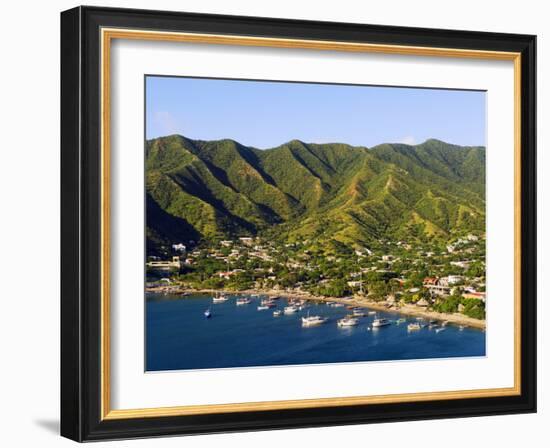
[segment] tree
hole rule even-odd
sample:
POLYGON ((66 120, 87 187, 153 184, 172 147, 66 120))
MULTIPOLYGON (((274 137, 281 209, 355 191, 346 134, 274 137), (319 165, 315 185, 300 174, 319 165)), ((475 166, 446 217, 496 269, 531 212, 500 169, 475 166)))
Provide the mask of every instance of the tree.
POLYGON ((467 316, 477 319, 485 319, 485 303, 480 300, 476 299, 463 299, 462 304, 464 307, 462 313, 467 316))
POLYGON ((480 262, 475 262, 471 264, 465 274, 469 277, 480 277, 485 275, 485 269, 484 265, 480 262))
POLYGON ((369 294, 375 300, 383 300, 389 292, 389 289, 387 283, 383 281, 376 281, 369 284, 368 288, 369 294))
POLYGON ((438 312, 445 313, 453 313, 457 312, 460 304, 461 304, 462 296, 457 295, 453 295, 445 298, 441 298, 433 305, 433 309, 438 312))
POLYGON ((330 281, 327 285, 320 286, 318 289, 318 293, 328 296, 335 297, 342 297, 347 295, 351 293, 351 291, 346 282, 342 279, 335 279, 330 281))

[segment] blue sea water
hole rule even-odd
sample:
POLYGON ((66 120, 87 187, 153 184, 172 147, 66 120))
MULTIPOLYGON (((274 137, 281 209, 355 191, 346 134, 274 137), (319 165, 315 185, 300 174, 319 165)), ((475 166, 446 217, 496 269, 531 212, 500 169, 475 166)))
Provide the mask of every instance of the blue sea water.
MULTIPOLYGON (((211 296, 205 295, 188 296, 184 298, 169 295, 147 294, 146 303, 146 371, 311 364, 345 362, 401 360, 481 356, 485 356, 485 331, 468 328, 462 330, 450 324, 444 330, 438 333, 433 329, 424 328, 418 331, 408 332, 407 324, 417 319, 389 312, 379 312, 377 317, 384 317, 394 321, 403 316, 408 320, 400 325, 394 324, 377 329, 368 330, 375 316, 362 317, 359 326, 348 328, 337 327, 336 320, 350 313, 346 308, 335 308, 322 304, 309 304, 306 309, 291 315, 273 316, 274 309, 258 311, 259 298, 253 298, 250 305, 235 306, 236 296, 231 296, 228 302, 213 305, 211 296), (308 313, 329 317, 330 321, 320 326, 303 328, 300 319, 308 313), (203 313, 209 307, 213 317, 206 319, 203 313)), ((282 309, 288 302, 284 299, 280 299, 276 309, 282 309)))

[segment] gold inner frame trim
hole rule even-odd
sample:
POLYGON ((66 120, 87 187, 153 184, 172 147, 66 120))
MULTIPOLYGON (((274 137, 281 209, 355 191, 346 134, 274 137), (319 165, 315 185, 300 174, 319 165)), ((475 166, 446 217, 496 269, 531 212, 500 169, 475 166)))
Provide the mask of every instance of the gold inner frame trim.
POLYGON ((296 39, 287 39, 191 33, 163 32, 126 29, 102 28, 101 33, 101 204, 101 262, 101 373, 101 420, 194 415, 220 413, 293 409, 390 403, 511 396, 521 394, 521 221, 521 53, 448 48, 410 46, 296 39), (253 402, 207 405, 196 405, 131 409, 111 409, 110 326, 110 133, 110 48, 113 39, 121 39, 229 45, 367 53, 377 53, 418 56, 447 57, 513 61, 514 65, 514 279, 514 387, 504 388, 414 393, 273 401, 253 402))

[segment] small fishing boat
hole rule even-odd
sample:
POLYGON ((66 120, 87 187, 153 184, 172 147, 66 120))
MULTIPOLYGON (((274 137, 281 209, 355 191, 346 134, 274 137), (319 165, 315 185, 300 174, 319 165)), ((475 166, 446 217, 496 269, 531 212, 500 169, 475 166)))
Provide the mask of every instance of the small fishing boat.
POLYGON ((400 319, 396 320, 396 325, 400 325, 401 323, 405 323, 406 321, 406 319, 404 318, 398 318, 400 319))
POLYGON ((354 308, 352 314, 356 317, 365 317, 366 315, 366 314, 363 310, 356 308, 354 308))
POLYGON ((323 324, 327 322, 329 318, 318 316, 319 315, 313 316, 309 316, 309 315, 306 317, 302 317, 302 326, 307 327, 315 326, 323 324))
POLYGON ((370 311, 369 310, 368 315, 376 315, 377 313, 377 311, 370 311))
POLYGON ((261 305, 257 307, 257 309, 258 311, 267 310, 269 309, 269 307, 265 305, 261 305))
POLYGON ((282 310, 277 310, 273 312, 273 316, 276 317, 280 316, 284 313, 283 312, 282 310))
POLYGON ((383 318, 378 318, 380 319, 375 319, 372 324, 373 329, 374 328, 377 328, 389 325, 391 324, 391 321, 389 319, 383 318))
POLYGON ((284 314, 291 314, 295 313, 299 311, 297 306, 292 305, 284 308, 284 314))
POLYGON ((229 298, 222 293, 217 293, 212 299, 212 301, 214 304, 223 303, 227 301, 228 299, 229 298))
POLYGON ((464 325, 460 325, 459 327, 459 331, 463 331, 465 327, 464 325))
POLYGON ((416 331, 421 329, 421 328, 420 324, 416 323, 409 323, 407 327, 408 331, 416 331))
POLYGON ((441 328, 438 328, 434 331, 437 333, 438 333, 445 330, 445 328, 443 327, 439 327, 441 328))
POLYGON ((340 303, 334 303, 332 306, 336 308, 342 307, 346 306, 344 304, 340 303))
POLYGON ((236 300, 236 305, 247 305, 251 303, 251 300, 249 298, 245 297, 241 297, 236 300))
POLYGON ((211 317, 211 311, 209 307, 208 309, 204 311, 204 315, 207 319, 211 317))
POLYGON ((340 327, 348 327, 357 326, 359 323, 359 319, 358 319, 354 317, 347 316, 337 321, 337 325, 340 327))

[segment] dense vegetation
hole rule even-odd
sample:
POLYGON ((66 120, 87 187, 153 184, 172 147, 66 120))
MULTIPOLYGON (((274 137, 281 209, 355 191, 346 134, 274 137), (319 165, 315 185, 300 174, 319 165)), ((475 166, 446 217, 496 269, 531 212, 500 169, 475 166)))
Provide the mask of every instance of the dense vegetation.
MULTIPOLYGON (((308 144, 295 140, 270 150, 258 150, 230 140, 212 141, 190 140, 178 134, 148 141, 146 147, 147 231, 148 254, 159 253, 161 247, 176 241, 188 244, 203 240, 214 241, 246 235, 259 235, 272 240, 287 243, 308 241, 311 250, 322 249, 336 254, 365 245, 382 238, 406 239, 412 241, 448 240, 455 232, 483 231, 485 218, 485 149, 481 147, 461 147, 430 139, 421 145, 385 144, 372 148, 354 147, 343 144, 308 144)), ((325 286, 338 293, 341 284, 325 286)))

